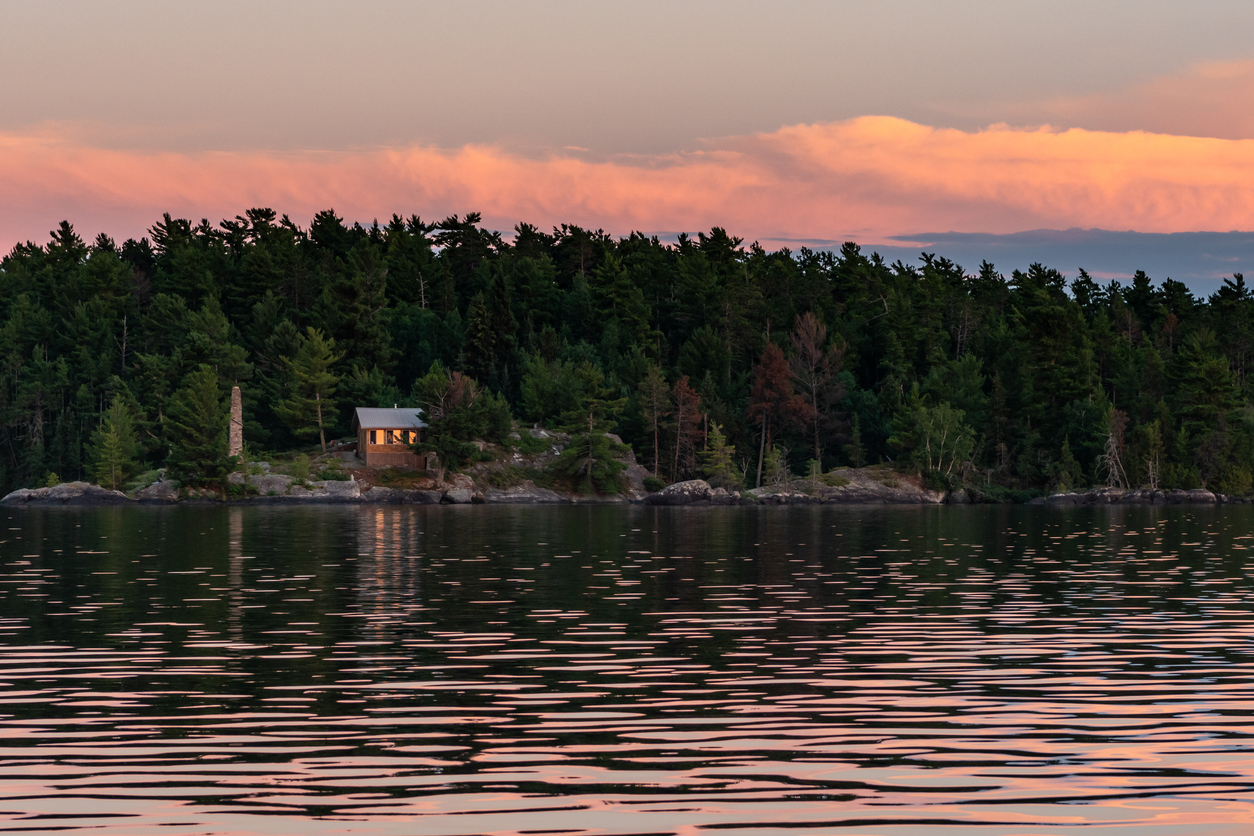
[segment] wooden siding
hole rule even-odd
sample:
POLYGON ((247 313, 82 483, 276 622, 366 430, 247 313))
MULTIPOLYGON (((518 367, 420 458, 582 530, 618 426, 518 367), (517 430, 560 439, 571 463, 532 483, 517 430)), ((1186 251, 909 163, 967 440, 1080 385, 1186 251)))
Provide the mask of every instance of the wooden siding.
MULTIPOLYGON (((373 431, 379 441, 385 440, 387 430, 376 428, 372 430, 363 428, 358 431, 357 456, 369 467, 390 466, 421 470, 427 467, 426 456, 414 454, 404 442, 389 444, 379 443, 369 444, 369 433, 373 431)), ((392 430, 399 439, 402 430, 392 430)))
POLYGON ((409 451, 397 451, 398 445, 369 445, 369 449, 365 453, 364 462, 369 467, 381 467, 385 466, 402 467, 418 470, 425 469, 425 457, 409 451))

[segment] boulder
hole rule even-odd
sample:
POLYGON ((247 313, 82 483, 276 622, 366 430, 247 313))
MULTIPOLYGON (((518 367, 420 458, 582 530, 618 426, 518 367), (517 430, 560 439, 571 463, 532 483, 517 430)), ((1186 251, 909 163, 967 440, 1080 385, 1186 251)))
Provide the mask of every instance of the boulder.
POLYGON ((469 504, 473 501, 474 493, 472 490, 465 488, 453 488, 446 490, 443 494, 443 498, 445 502, 452 504, 469 504))
POLYGON ((49 487, 30 489, 20 489, 9 494, 0 501, 7 505, 53 506, 68 505, 107 505, 128 504, 134 501, 119 491, 111 490, 85 482, 76 481, 49 487))
MULTIPOLYGON (((839 468, 825 475, 822 482, 816 486, 810 479, 803 484, 809 486, 806 494, 818 498, 827 503, 856 504, 938 504, 945 502, 946 492, 926 489, 917 475, 890 471, 882 468, 839 468)), ((779 492, 790 493, 796 492, 786 487, 775 490, 779 492)))
POLYGON ((338 499, 355 499, 361 496, 360 484, 354 480, 343 481, 335 480, 319 480, 312 483, 316 489, 324 491, 326 496, 338 499))
POLYGON ((706 481, 697 479, 673 484, 655 493, 648 495, 643 500, 645 504, 671 506, 688 505, 700 502, 708 502, 714 493, 706 481))
POLYGON ((269 495, 272 491, 279 495, 285 494, 294 481, 293 477, 280 474, 268 474, 247 476, 247 485, 255 490, 262 496, 269 495))
POLYGON ((950 492, 946 499, 947 504, 970 504, 970 498, 964 488, 959 488, 950 492))
POLYGON ((179 498, 179 486, 177 482, 168 480, 160 480, 145 488, 139 490, 134 493, 134 498, 142 503, 151 504, 161 504, 177 502, 179 498))
POLYGON ((467 474, 463 473, 447 474, 444 485, 445 490, 452 489, 459 489, 468 490, 473 492, 476 488, 473 478, 467 474))

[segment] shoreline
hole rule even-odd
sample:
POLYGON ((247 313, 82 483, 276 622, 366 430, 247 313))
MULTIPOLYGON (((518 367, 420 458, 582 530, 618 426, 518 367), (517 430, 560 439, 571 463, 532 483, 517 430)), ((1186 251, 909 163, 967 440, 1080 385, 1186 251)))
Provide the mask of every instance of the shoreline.
POLYGON ((98 507, 200 505, 291 505, 643 505, 666 507, 818 505, 851 506, 1014 505, 1057 507, 1206 505, 1251 504, 1254 499, 1217 494, 1203 489, 1163 490, 1100 488, 1036 497, 1025 503, 999 502, 972 503, 962 488, 946 493, 924 489, 914 476, 891 480, 849 479, 837 486, 795 482, 789 485, 734 492, 712 487, 703 480, 680 481, 652 494, 637 490, 617 495, 584 495, 547 490, 528 482, 506 488, 483 487, 464 477, 434 488, 416 489, 370 486, 363 491, 356 481, 316 482, 293 486, 287 493, 233 497, 211 491, 181 492, 170 483, 160 483, 129 495, 80 481, 49 487, 17 490, 0 499, 4 507, 98 507))

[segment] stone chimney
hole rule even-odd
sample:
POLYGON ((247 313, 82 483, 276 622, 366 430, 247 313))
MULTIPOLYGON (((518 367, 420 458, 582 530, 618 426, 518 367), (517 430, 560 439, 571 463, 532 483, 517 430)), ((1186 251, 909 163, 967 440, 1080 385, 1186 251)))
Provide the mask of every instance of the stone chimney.
POLYGON ((228 449, 228 456, 240 456, 243 452, 243 428, 241 391, 239 385, 232 388, 228 449))

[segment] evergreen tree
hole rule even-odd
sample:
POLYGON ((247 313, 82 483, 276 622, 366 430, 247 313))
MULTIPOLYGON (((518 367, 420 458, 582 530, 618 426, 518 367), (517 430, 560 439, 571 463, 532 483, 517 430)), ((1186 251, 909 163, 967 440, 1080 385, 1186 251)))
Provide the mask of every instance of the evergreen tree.
POLYGON ((496 361, 496 352, 498 337, 493 326, 492 317, 482 294, 476 294, 471 301, 467 313, 466 337, 461 364, 465 372, 475 378, 486 380, 491 373, 496 361))
POLYGON ((94 454, 93 474, 98 484, 115 491, 134 475, 137 465, 138 444, 136 434, 135 420, 128 403, 119 395, 115 395, 98 428, 91 436, 91 448, 94 454))
POLYGON ((709 450, 700 454, 702 462, 702 472, 705 479, 712 487, 730 490, 739 490, 744 486, 740 474, 736 472, 733 460, 734 448, 727 443, 719 424, 711 423, 709 450))
POLYGON ((846 447, 846 452, 851 464, 855 468, 861 468, 864 463, 864 458, 865 452, 863 447, 860 418, 855 415, 850 434, 850 442, 846 447))
POLYGON ((669 415, 673 406, 670 390, 660 369, 656 364, 650 363, 641 381, 637 395, 642 417, 652 436, 653 446, 652 470, 655 477, 659 474, 660 430, 665 418, 669 415))
POLYGON ((563 415, 563 429, 571 433, 569 444, 559 457, 555 465, 559 471, 576 478, 585 492, 594 490, 606 493, 615 493, 618 489, 618 476, 626 466, 619 457, 626 448, 607 435, 625 402, 625 398, 615 398, 612 391, 605 383, 602 371, 593 364, 586 361, 575 369, 574 376, 577 389, 576 407, 563 415))
POLYGON ((340 377, 331 370, 343 355, 334 353, 335 342, 313 327, 308 327, 305 334, 297 337, 295 357, 282 359, 291 376, 287 397, 277 405, 276 411, 295 435, 305 437, 319 436, 322 452, 326 452, 326 426, 330 417, 335 415, 336 403, 334 397, 340 377))
POLYGON ((169 450, 167 461, 170 472, 184 484, 196 486, 221 486, 232 462, 226 457, 229 413, 218 386, 217 374, 211 366, 201 365, 187 376, 183 385, 171 399, 165 429, 169 450))

